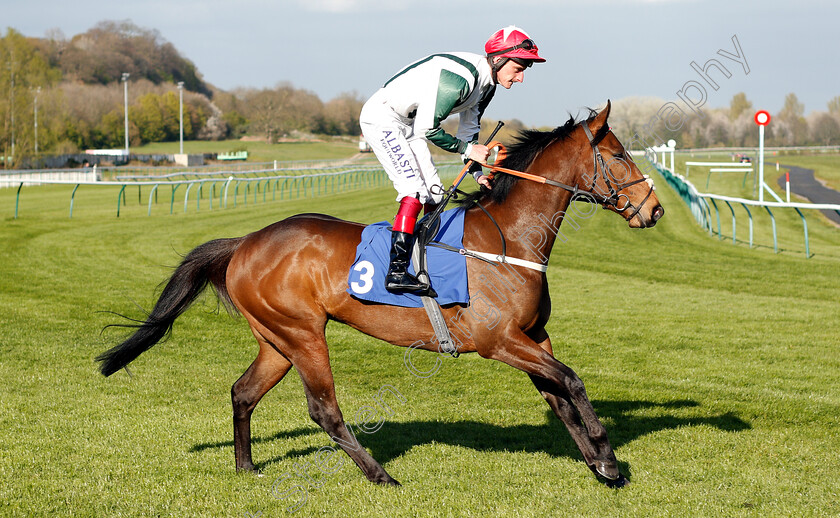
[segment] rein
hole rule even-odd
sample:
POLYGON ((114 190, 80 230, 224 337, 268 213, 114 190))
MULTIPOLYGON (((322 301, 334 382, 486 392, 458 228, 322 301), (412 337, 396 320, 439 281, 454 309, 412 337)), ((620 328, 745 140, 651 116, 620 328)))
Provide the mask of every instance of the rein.
MULTIPOLYGON (((649 198, 654 189, 652 186, 647 194, 638 206, 633 205, 628 196, 621 191, 639 183, 645 182, 647 178, 643 178, 627 183, 614 186, 609 179, 612 175, 611 171, 599 149, 587 124, 581 124, 593 150, 593 163, 594 175, 590 189, 586 190, 541 176, 489 164, 480 164, 484 167, 490 169, 491 173, 500 172, 528 180, 561 188, 572 193, 572 199, 578 198, 584 201, 612 207, 620 213, 632 208, 633 212, 627 217, 628 221, 636 215, 649 198), (598 176, 603 176, 603 180, 609 191, 609 197, 596 191, 598 176), (621 197, 625 198, 623 206, 619 207, 619 202, 621 197)), ((497 162, 502 162, 507 154, 504 145, 495 140, 488 145, 488 149, 498 149, 497 162)))
MULTIPOLYGON (((605 208, 612 207, 619 213, 633 209, 626 221, 635 217, 647 201, 654 190, 652 185, 640 204, 636 206, 631 202, 629 197, 620 191, 648 180, 648 176, 626 183, 613 185, 609 177, 615 179, 598 146, 587 124, 581 124, 593 151, 593 178, 591 186, 586 190, 541 176, 499 166, 481 163, 479 165, 490 170, 489 177, 493 178, 493 173, 500 172, 538 183, 559 187, 572 193, 572 200, 581 199, 587 202, 601 205, 605 208), (609 191, 609 197, 596 190, 599 176, 603 177, 604 183, 609 191), (624 197, 624 205, 619 208, 619 200, 624 197)), ((460 249, 431 240, 437 231, 437 227, 430 233, 430 229, 440 221, 435 214, 429 215, 425 226, 423 220, 417 225, 421 228, 422 242, 427 245, 441 248, 496 265, 505 262, 544 272, 548 266, 506 256, 506 241, 501 228, 489 212, 479 202, 474 203, 489 217, 499 233, 502 245, 502 253, 499 255, 460 249)), ((507 154, 506 148, 500 141, 487 142, 488 149, 498 149, 497 162, 503 162, 507 154)), ((460 180, 460 176, 449 195, 466 194, 456 188, 460 180)), ((425 272, 425 254, 421 254, 420 269, 425 272)), ((442 210, 448 198, 435 211, 442 210)), ((491 137, 499 130, 498 126, 491 137)))

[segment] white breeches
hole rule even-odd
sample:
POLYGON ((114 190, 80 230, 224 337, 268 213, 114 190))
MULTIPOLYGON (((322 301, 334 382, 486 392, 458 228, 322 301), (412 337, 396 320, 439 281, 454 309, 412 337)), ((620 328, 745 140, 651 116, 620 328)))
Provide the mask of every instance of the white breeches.
POLYGON ((443 189, 426 140, 413 134, 411 120, 400 117, 384 103, 378 102, 375 95, 362 109, 360 123, 363 135, 387 173, 398 193, 397 202, 404 197, 418 195, 421 203, 439 203, 442 199, 443 189))

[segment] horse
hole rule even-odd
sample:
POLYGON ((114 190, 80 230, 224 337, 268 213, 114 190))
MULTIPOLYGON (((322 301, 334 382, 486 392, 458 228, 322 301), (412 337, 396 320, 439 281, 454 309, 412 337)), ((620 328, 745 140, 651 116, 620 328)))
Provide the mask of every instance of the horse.
MULTIPOLYGON (((664 211, 655 194, 652 181, 642 174, 608 125, 610 102, 599 112, 592 110, 584 121, 573 118, 551 131, 524 130, 495 168, 493 188, 474 192, 464 199, 464 249, 493 251, 497 260, 491 265, 469 260, 467 274, 471 296, 489 301, 484 289, 506 300, 494 316, 494 325, 488 325, 488 312, 477 307, 477 300, 440 308, 458 341, 458 353, 478 353, 481 357, 500 361, 525 372, 567 429, 596 479, 610 487, 621 487, 630 481, 621 473, 605 429, 596 414, 577 373, 554 357, 550 338, 545 328, 552 311, 545 268, 530 268, 516 264, 547 264, 556 234, 573 198, 591 202, 622 216, 631 228, 653 227, 664 211), (533 238, 535 222, 550 222, 552 229, 533 238), (530 236, 523 239, 508 239, 504 236, 530 236)), ((170 333, 174 322, 209 284, 223 303, 245 317, 259 346, 257 357, 231 388, 236 470, 256 472, 251 453, 251 414, 262 397, 295 366, 302 381, 311 418, 342 448, 371 482, 384 485, 400 485, 359 443, 346 425, 336 397, 325 332, 326 323, 332 319, 393 345, 440 352, 430 321, 423 309, 362 302, 347 292, 347 278, 364 225, 321 214, 298 214, 242 237, 215 239, 193 249, 173 272, 149 316, 132 327, 136 329, 129 338, 96 358, 105 377, 121 369, 170 333)))

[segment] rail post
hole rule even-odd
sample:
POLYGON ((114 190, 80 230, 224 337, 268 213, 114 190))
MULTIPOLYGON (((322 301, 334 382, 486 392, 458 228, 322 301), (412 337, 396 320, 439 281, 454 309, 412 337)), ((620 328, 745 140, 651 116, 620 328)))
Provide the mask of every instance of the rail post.
POLYGON ((804 237, 806 252, 806 259, 811 257, 809 249, 809 240, 807 222, 803 214, 798 208, 794 207, 794 208, 801 218, 803 223, 804 233, 804 237))
POLYGON ((152 188, 149 195, 148 212, 148 216, 151 216, 152 202, 152 201, 154 197, 156 201, 156 193, 159 186, 159 184, 155 184, 152 188))
POLYGON ((14 219, 18 219, 18 213, 19 203, 20 193, 22 188, 24 184, 25 183, 21 182, 17 190, 16 197, 16 202, 15 206, 14 219))
POLYGON ((72 219, 73 213, 74 204, 74 200, 75 194, 78 189, 80 185, 81 184, 76 184, 71 194, 70 207, 69 214, 69 218, 72 219))
POLYGON ((716 212, 717 222, 717 231, 719 239, 720 240, 722 240, 721 228, 721 224, 720 219, 719 210, 714 199, 711 199, 711 200, 716 212))
POLYGON ((732 219, 732 240, 733 244, 736 244, 736 220, 735 216, 734 211, 729 201, 724 200, 728 207, 731 213, 732 219))
POLYGON ((773 237, 774 247, 774 253, 778 253, 777 233, 776 224, 775 218, 773 214, 770 210, 768 206, 764 205, 765 210, 767 211, 771 218, 772 226, 773 237))
MULTIPOLYGON (((225 183, 224 188, 225 189, 220 189, 220 199, 222 195, 222 190, 224 193, 224 199, 223 208, 227 208, 228 190, 229 185, 230 183, 234 178, 233 176, 229 176, 229 177, 225 183)), ((221 203, 221 198, 220 200, 220 205, 221 203)))
POLYGON ((193 183, 189 183, 186 190, 185 194, 184 203, 184 213, 186 213, 188 208, 188 197, 191 189, 194 184, 193 183))
POLYGON ((177 184, 173 184, 171 187, 171 199, 170 210, 170 214, 174 214, 174 205, 175 193, 177 189, 182 184, 178 183, 177 184))
POLYGON ((125 190, 127 186, 126 184, 123 184, 118 194, 118 203, 117 212, 116 216, 119 217, 120 216, 120 212, 122 197, 125 190))
POLYGON ((751 212, 746 204, 741 203, 742 207, 744 208, 748 215, 749 221, 749 247, 752 248, 753 246, 753 220, 751 212))

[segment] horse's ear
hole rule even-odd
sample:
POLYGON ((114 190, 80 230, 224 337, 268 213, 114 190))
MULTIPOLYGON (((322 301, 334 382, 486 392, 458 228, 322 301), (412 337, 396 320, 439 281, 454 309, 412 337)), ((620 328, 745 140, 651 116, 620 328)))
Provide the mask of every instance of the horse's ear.
POLYGON ((593 134, 596 134, 607 122, 611 107, 611 103, 609 98, 605 106, 592 121, 590 124, 590 128, 593 134))

